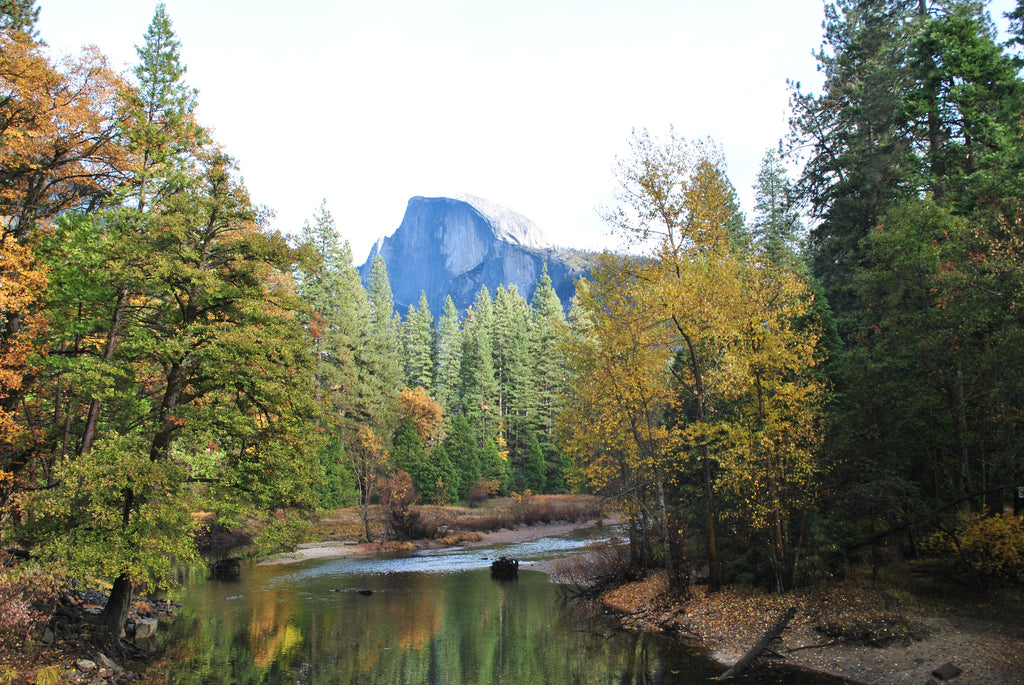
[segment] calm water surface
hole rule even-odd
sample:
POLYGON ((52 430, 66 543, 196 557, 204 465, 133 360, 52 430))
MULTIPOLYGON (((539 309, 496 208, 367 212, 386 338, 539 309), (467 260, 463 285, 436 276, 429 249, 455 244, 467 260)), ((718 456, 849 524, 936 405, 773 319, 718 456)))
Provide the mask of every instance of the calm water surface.
MULTIPOLYGON (((600 617, 591 619, 583 606, 565 600, 546 575, 529 569, 529 562, 573 553, 603 534, 599 529, 510 546, 432 551, 391 558, 351 558, 309 561, 291 565, 243 567, 242 579, 237 583, 209 582, 197 577, 188 580, 179 617, 164 634, 168 658, 151 676, 158 681, 179 684, 397 684, 406 683, 535 685, 539 684, 704 683, 724 670, 696 648, 687 648, 652 637, 616 631, 600 617), (518 581, 500 583, 489 578, 490 561, 502 554, 523 560, 518 581), (373 590, 370 596, 341 591, 348 589, 373 590)), ((742 682, 831 683, 830 679, 798 680, 791 674, 742 682)))

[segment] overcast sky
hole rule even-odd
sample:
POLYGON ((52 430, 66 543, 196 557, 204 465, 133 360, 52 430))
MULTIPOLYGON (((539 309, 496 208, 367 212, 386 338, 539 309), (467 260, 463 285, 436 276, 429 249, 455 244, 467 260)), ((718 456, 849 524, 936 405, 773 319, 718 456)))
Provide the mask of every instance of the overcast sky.
MULTIPOLYGON (((499 203, 532 219, 552 243, 596 250, 615 245, 596 210, 612 203, 614 158, 626 154, 633 127, 664 133, 670 125, 686 138, 713 137, 724 149, 731 177, 749 214, 760 158, 787 133, 787 78, 814 89, 820 85, 813 53, 821 44, 822 0, 618 0, 397 0, 377 2, 370 0, 165 0, 165 5, 179 40, 188 83, 199 89, 199 119, 238 161, 254 201, 277 211, 273 227, 294 234, 325 199, 360 264, 375 240, 399 227, 409 197, 471 194, 499 203)), ((96 44, 118 69, 132 67, 157 3, 144 0, 40 0, 39 33, 57 55, 76 52, 81 45, 96 44)), ((990 8, 1000 27, 1015 0, 996 0, 990 8)))

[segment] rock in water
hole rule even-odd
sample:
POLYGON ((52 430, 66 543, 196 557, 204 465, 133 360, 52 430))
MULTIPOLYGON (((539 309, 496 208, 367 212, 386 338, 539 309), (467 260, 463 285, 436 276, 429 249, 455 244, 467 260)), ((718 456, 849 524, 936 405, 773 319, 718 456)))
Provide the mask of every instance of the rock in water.
POLYGON ((500 284, 507 288, 514 285, 525 299, 531 299, 545 263, 554 289, 566 307, 575 291, 575 279, 588 273, 593 256, 581 251, 555 248, 549 244, 539 229, 526 217, 482 199, 468 196, 454 198, 436 198, 414 197, 409 201, 402 223, 393 235, 382 239, 374 246, 359 273, 366 284, 373 264, 378 254, 385 259, 397 312, 404 315, 410 304, 417 305, 421 291, 425 292, 432 314, 439 317, 446 297, 450 294, 457 309, 462 312, 472 303, 483 284, 493 296, 500 284))
POLYGON ((237 557, 231 557, 212 562, 208 564, 211 579, 220 580, 238 580, 240 573, 240 559, 237 557))
POLYGON ((154 618, 144 618, 137 621, 135 638, 138 640, 145 639, 153 636, 156 634, 158 627, 158 621, 154 618))
POLYGON ((508 580, 517 579, 519 561, 502 556, 492 562, 491 569, 492 578, 500 580, 508 580))

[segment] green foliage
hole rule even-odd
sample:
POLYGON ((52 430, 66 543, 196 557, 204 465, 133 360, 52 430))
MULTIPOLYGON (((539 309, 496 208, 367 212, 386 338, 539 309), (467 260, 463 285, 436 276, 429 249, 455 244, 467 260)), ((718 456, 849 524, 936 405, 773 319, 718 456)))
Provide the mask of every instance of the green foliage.
POLYGON ((412 388, 421 387, 433 394, 435 385, 434 377, 435 365, 435 334, 432 315, 429 309, 425 293, 421 291, 418 307, 409 306, 407 317, 401 328, 404 368, 405 386, 412 388))
POLYGON ((284 512, 275 512, 264 525, 255 540, 255 544, 261 554, 270 554, 294 551, 299 544, 308 540, 314 529, 311 523, 303 517, 284 512))
POLYGON ((54 487, 24 495, 23 506, 27 511, 46 511, 47 515, 23 527, 18 534, 22 541, 36 547, 40 561, 64 569, 70 576, 100 579, 124 575, 153 589, 167 588, 174 560, 186 562, 198 559, 193 543, 197 524, 188 505, 187 475, 182 467, 167 460, 151 460, 147 442, 136 435, 108 436, 99 441, 91 452, 74 460, 66 459, 55 468, 54 487))
POLYGON ((447 435, 441 446, 452 465, 455 472, 459 474, 459 486, 457 490, 449 490, 449 494, 455 499, 466 499, 470 494, 470 489, 482 474, 481 456, 476 447, 469 422, 465 415, 460 413, 453 418, 447 435))
POLYGON ((445 416, 450 415, 456 407, 459 393, 459 384, 463 345, 462 330, 453 300, 449 295, 445 302, 442 314, 438 324, 437 336, 434 397, 440 403, 445 416))
POLYGON ((401 424, 397 430, 393 444, 392 461, 396 468, 411 473, 416 473, 428 455, 422 440, 418 434, 415 425, 412 420, 407 420, 401 424))
POLYGON ((433 449, 428 458, 422 463, 413 476, 413 482, 417 491, 422 495, 426 502, 441 505, 446 505, 468 488, 464 483, 467 474, 456 468, 449 456, 444 442, 433 449))
POLYGON ((321 507, 329 509, 352 506, 357 503, 357 490, 353 475, 345 459, 341 455, 342 446, 338 442, 325 447, 321 453, 321 467, 323 471, 323 478, 316 485, 317 497, 321 507))
POLYGON ((547 492, 547 460, 544 452, 535 436, 531 434, 529 444, 530 446, 524 468, 526 487, 533 492, 538 493, 547 492))
POLYGON ((22 32, 34 40, 38 38, 35 28, 40 10, 35 5, 35 0, 3 0, 0 4, 0 29, 22 32))

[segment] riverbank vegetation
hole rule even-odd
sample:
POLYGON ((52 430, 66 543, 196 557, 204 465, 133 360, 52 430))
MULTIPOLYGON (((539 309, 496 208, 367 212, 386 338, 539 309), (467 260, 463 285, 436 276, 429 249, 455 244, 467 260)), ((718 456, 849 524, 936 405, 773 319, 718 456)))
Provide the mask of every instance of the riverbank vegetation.
POLYGON ((839 2, 828 6, 820 65, 826 81, 820 94, 792 85, 792 135, 764 157, 751 218, 740 212, 723 153, 712 141, 638 131, 618 168, 620 199, 605 218, 634 244, 629 255, 605 254, 570 303, 561 303, 545 273, 529 303, 514 287, 481 292, 465 313, 448 302, 436 320, 424 301, 398 316, 383 260, 362 283, 347 242, 325 205, 291 239, 269 229, 231 159, 200 122, 170 19, 158 4, 131 73, 116 73, 94 48, 57 61, 35 32, 34 1, 0 4, 0 541, 21 563, 1 580, 14 633, 33 641, 31 604, 20 591, 41 567, 60 585, 75 580, 113 585, 102 621, 115 644, 136 589, 157 590, 170 584, 172 563, 198 559, 197 535, 211 522, 231 532, 256 523, 264 549, 286 548, 330 527, 322 512, 356 506, 361 538, 432 536, 451 524, 435 505, 479 506, 500 495, 522 504, 535 494, 590 493, 615 504, 624 516, 630 574, 662 570, 678 594, 736 586, 783 592, 842 579, 852 566, 931 556, 957 565, 960 580, 976 587, 1020 582, 1024 572, 1021 503, 1024 376, 1016 360, 1023 342, 1024 86, 1020 75, 1024 6, 1015 9, 1010 42, 999 44, 982 5, 972 2, 839 2))

